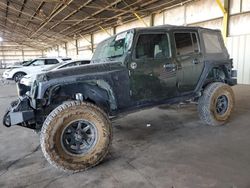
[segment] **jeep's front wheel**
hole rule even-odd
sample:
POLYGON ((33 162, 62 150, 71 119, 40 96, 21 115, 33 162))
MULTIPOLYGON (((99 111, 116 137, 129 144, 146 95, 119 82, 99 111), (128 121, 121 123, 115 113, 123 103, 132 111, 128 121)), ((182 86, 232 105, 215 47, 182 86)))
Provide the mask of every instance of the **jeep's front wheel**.
POLYGON ((229 85, 222 83, 218 82, 214 82, 216 83, 209 84, 205 89, 202 96, 199 98, 198 105, 198 112, 201 120, 203 120, 206 124, 211 125, 221 125, 225 123, 229 118, 233 110, 234 106, 234 94, 232 89, 229 85))
POLYGON ((112 128, 108 116, 98 107, 92 104, 83 102, 74 101, 72 102, 68 102, 61 105, 51 112, 44 122, 41 132, 40 139, 41 147, 44 155, 50 164, 64 171, 77 172, 85 170, 98 164, 104 158, 108 151, 112 137, 112 128))

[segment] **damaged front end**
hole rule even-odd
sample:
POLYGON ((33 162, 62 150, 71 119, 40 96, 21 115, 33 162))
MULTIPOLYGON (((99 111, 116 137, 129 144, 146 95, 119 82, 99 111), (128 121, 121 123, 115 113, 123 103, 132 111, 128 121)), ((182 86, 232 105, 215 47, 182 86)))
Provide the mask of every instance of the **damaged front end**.
POLYGON ((18 98, 18 100, 13 101, 5 114, 3 118, 3 125, 7 126, 5 127, 10 127, 13 125, 17 125, 25 127, 34 129, 35 121, 35 117, 34 110, 31 106, 30 103, 30 99, 28 95, 23 95, 18 98))

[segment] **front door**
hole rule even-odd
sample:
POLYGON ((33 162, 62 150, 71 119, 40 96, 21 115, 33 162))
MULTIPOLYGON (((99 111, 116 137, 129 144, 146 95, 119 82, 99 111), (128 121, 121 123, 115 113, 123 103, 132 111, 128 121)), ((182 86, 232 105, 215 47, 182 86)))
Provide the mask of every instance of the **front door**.
POLYGON ((141 33, 137 34, 136 40, 136 44, 133 50, 132 61, 127 65, 130 71, 131 91, 131 96, 134 101, 139 102, 150 101, 148 102, 158 101, 164 99, 170 98, 175 95, 176 89, 176 66, 172 60, 170 46, 169 37, 168 33, 164 32, 155 33, 146 32, 148 33, 141 33))
POLYGON ((185 92, 193 91, 195 88, 202 72, 204 67, 203 59, 202 53, 201 55, 200 48, 198 34, 196 31, 176 31, 172 34, 174 35, 175 45, 176 46, 175 51, 175 60, 178 65, 177 78, 177 83, 178 91, 182 93, 185 92))

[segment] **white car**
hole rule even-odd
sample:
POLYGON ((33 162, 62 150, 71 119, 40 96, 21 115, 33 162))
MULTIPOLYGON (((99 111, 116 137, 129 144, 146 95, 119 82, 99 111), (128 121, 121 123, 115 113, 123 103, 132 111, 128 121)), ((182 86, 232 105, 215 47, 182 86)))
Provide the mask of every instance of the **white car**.
POLYGON ((90 63, 90 60, 73 60, 75 61, 71 60, 73 61, 62 62, 58 64, 52 66, 48 68, 42 70, 38 72, 32 74, 26 75, 20 80, 20 84, 22 84, 26 86, 31 86, 35 79, 36 79, 37 75, 43 72, 57 70, 57 69, 66 68, 74 66, 78 66, 88 64, 90 63))
POLYGON ((13 80, 14 80, 17 82, 19 82, 22 77, 26 75, 31 74, 38 72, 39 72, 44 69, 59 63, 64 62, 64 60, 69 60, 69 58, 64 59, 62 58, 37 58, 30 62, 27 62, 27 63, 20 66, 15 66, 10 68, 5 71, 4 70, 3 77, 4 79, 13 80))

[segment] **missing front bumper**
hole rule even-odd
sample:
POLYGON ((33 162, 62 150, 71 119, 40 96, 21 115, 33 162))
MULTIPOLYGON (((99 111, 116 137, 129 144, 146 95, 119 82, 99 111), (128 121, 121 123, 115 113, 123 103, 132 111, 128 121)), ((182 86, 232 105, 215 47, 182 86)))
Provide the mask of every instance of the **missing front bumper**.
POLYGON ((3 118, 3 124, 7 127, 9 127, 13 125, 19 125, 26 126, 30 124, 34 119, 35 118, 34 111, 30 106, 29 103, 29 98, 27 97, 22 97, 24 98, 19 98, 19 100, 15 101, 12 102, 6 113, 3 118))
POLYGON ((16 112, 9 112, 10 124, 12 125, 16 125, 27 122, 28 121, 34 119, 34 114, 33 110, 26 110, 28 111, 16 112))

